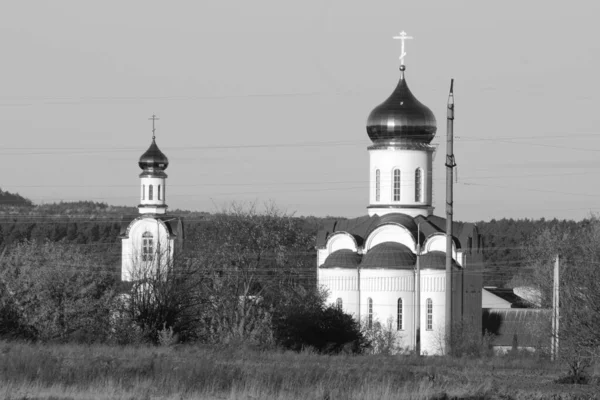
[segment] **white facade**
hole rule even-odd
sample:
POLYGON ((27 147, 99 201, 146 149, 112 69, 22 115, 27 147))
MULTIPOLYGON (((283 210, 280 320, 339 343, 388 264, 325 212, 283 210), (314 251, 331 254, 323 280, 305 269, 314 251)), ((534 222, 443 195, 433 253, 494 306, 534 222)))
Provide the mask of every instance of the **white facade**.
POLYGON ((137 218, 130 223, 126 233, 122 238, 122 258, 121 281, 134 281, 142 279, 147 276, 157 273, 159 268, 163 274, 172 266, 170 264, 173 259, 174 249, 174 238, 170 233, 165 222, 152 216, 145 216, 137 218))
POLYGON ((370 188, 368 212, 370 216, 375 215, 384 215, 390 213, 402 213, 414 217, 418 215, 428 216, 433 213, 432 200, 432 162, 434 150, 433 146, 423 144, 419 146, 394 145, 386 146, 374 146, 369 148, 370 164, 370 188))
MULTIPOLYGON (((416 268, 395 269, 389 268, 363 268, 359 265, 354 268, 323 268, 323 264, 332 253, 341 250, 350 250, 364 256, 378 244, 393 242, 402 244, 416 255, 417 243, 412 234, 406 227, 391 223, 382 225, 373 230, 365 240, 363 246, 358 246, 351 234, 340 232, 330 235, 324 248, 318 249, 318 283, 328 291, 327 303, 339 306, 364 324, 377 321, 383 324, 390 322, 392 327, 396 330, 400 341, 398 347, 414 351, 417 339, 416 324, 417 309, 416 268)), ((422 354, 436 355, 444 352, 445 295, 446 270, 423 268, 421 273, 420 320, 420 338, 422 354)), ((437 243, 439 239, 437 235, 433 235, 423 243, 421 256, 426 256, 428 247, 435 251, 439 251, 436 245, 427 246, 428 242, 437 243)), ((457 270, 453 296, 461 297, 461 272, 457 270)), ((455 260, 460 267, 463 254, 454 248, 455 260)))

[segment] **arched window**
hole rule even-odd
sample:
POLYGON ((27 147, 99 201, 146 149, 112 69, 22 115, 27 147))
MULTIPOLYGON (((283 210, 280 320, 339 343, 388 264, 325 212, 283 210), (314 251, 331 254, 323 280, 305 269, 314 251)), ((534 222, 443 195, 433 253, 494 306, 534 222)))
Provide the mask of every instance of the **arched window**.
POLYGON ((402 298, 399 298, 397 304, 397 330, 403 330, 403 303, 402 298))
POLYGON ((432 300, 433 299, 429 298, 426 301, 426 330, 431 331, 433 328, 433 309, 432 300))
POLYGON ((423 200, 423 178, 422 169, 418 167, 415 171, 415 202, 422 202, 423 200))
POLYGON ((368 298, 367 301, 368 308, 367 319, 368 328, 372 328, 373 322, 373 303, 372 298, 368 298))
POLYGON ((394 169, 393 174, 393 201, 400 201, 400 192, 401 178, 401 174, 400 169, 394 169))
POLYGON ((378 168, 376 171, 375 183, 376 185, 376 199, 375 199, 378 203, 380 200, 380 171, 378 168))
POLYGON ((145 200, 145 185, 142 185, 142 200, 145 200))
POLYGON ((343 302, 342 298, 337 298, 336 303, 336 307, 341 310, 343 307, 343 302))
POLYGON ((152 261, 153 259, 154 252, 153 239, 153 235, 149 232, 145 232, 142 236, 142 261, 152 261))
POLYGON ((161 185, 158 185, 157 196, 159 201, 160 199, 161 201, 161 185))
POLYGON ((149 200, 153 200, 153 185, 149 185, 148 201, 149 200))

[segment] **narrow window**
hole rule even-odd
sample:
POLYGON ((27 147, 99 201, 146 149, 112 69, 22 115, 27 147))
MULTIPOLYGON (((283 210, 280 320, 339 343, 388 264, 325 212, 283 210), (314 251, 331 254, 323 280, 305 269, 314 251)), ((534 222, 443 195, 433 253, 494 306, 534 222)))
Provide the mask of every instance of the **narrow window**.
POLYGON ((403 330, 403 303, 402 298, 399 298, 397 304, 397 330, 403 330))
POLYGON ((373 303, 372 298, 368 298, 367 300, 368 306, 368 314, 367 312, 368 317, 367 324, 368 324, 368 328, 372 328, 373 320, 373 303))
POLYGON ((343 307, 343 303, 342 298, 337 298, 336 303, 336 307, 341 310, 343 307))
POLYGON ((161 185, 158 185, 157 196, 158 196, 158 200, 161 200, 161 185))
POLYGON ((400 190, 401 178, 401 174, 399 169, 395 169, 393 172, 393 200, 396 201, 400 201, 400 190))
POLYGON ((423 201, 422 188, 423 183, 422 182, 422 172, 421 168, 417 168, 415 171, 415 202, 421 202, 423 201))
POLYGON ((376 201, 379 202, 380 200, 380 171, 378 168, 376 171, 376 201))
POLYGON ((427 306, 426 315, 426 319, 427 317, 426 324, 426 330, 431 331, 433 328, 433 309, 432 300, 433 299, 429 298, 426 301, 426 308, 427 306))
POLYGON ((145 185, 142 185, 142 200, 145 200, 145 185))
POLYGON ((153 200, 153 185, 149 185, 148 201, 149 200, 153 200))
POLYGON ((142 236, 142 261, 152 261, 153 259, 153 235, 149 232, 145 232, 142 236))

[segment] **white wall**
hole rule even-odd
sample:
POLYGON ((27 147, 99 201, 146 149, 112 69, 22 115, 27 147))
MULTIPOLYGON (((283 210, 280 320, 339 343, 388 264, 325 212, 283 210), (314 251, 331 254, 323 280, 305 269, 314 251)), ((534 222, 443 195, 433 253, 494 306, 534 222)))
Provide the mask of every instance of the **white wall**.
POLYGON ((169 265, 169 261, 173 259, 174 245, 174 240, 169 237, 169 233, 166 227, 162 221, 151 217, 135 219, 130 225, 128 237, 122 239, 122 264, 121 277, 122 281, 133 281, 139 273, 139 269, 151 268, 155 269, 158 265, 165 266, 169 265), (154 262, 146 262, 142 260, 142 235, 146 232, 150 232, 153 236, 153 247, 156 254, 154 262))
POLYGON ((150 206, 148 209, 144 208, 140 208, 140 213, 165 213, 167 208, 155 207, 150 207, 153 206, 162 206, 166 204, 165 195, 166 197, 166 187, 165 189, 166 180, 164 177, 142 176, 140 180, 140 205, 150 206), (151 201, 149 198, 149 189, 151 185, 153 188, 153 197, 151 201), (160 186, 160 200, 159 197, 159 184, 160 186))
POLYGON ((432 180, 431 182, 433 148, 419 149, 403 149, 394 147, 383 149, 369 149, 370 160, 369 179, 370 183, 369 192, 369 203, 371 207, 379 205, 398 205, 398 208, 369 208, 369 215, 382 215, 394 212, 401 212, 413 216, 422 215, 426 216, 432 214, 432 180), (400 201, 393 201, 393 171, 396 167, 401 170, 400 201), (422 171, 422 202, 415 202, 415 170, 420 167, 422 171), (376 172, 379 168, 380 172, 380 200, 376 201, 376 172), (402 206, 414 206, 409 208, 402 206))
POLYGON ((430 355, 439 354, 443 353, 443 341, 445 329, 445 271, 441 270, 421 270, 421 349, 422 353, 430 355), (433 322, 431 331, 427 329, 427 299, 432 299, 432 322, 433 322))

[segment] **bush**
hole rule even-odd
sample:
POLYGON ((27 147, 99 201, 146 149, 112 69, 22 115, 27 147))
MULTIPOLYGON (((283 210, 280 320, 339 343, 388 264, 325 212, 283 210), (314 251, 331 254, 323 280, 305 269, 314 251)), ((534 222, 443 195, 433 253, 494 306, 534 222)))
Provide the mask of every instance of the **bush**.
POLYGON ((273 325, 275 340, 281 346, 289 350, 299 351, 307 347, 314 348, 317 352, 329 354, 342 352, 357 353, 363 351, 366 346, 366 342, 359 325, 351 315, 344 313, 340 308, 333 306, 323 307, 323 294, 304 290, 299 290, 276 309, 273 325))

